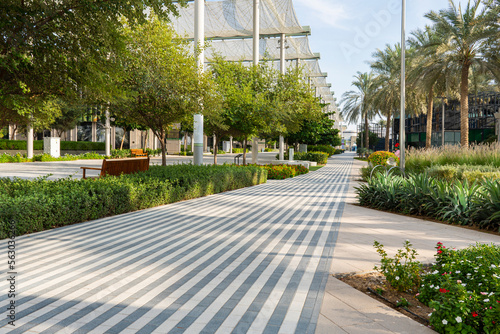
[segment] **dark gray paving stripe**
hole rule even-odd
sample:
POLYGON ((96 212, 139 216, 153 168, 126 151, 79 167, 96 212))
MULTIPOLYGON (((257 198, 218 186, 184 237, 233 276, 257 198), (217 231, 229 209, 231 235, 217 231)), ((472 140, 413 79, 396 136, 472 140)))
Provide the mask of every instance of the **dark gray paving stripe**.
POLYGON ((310 291, 304 307, 307 312, 302 312, 296 331, 297 334, 308 333, 315 333, 321 307, 325 291, 326 284, 330 273, 330 269, 333 258, 334 247, 337 239, 340 226, 340 220, 342 216, 345 205, 345 196, 347 193, 349 186, 349 177, 351 173, 352 162, 349 162, 345 175, 345 182, 343 194, 340 207, 335 215, 336 227, 332 232, 331 230, 329 237, 330 247, 325 247, 321 261, 321 267, 315 274, 313 286, 318 286, 318 291, 310 291))
MULTIPOLYGON (((161 296, 159 294, 157 297, 158 301, 155 301, 155 304, 145 306, 135 311, 136 315, 131 315, 122 323, 118 323, 117 326, 113 327, 113 330, 117 330, 122 328, 126 323, 125 327, 129 325, 128 321, 130 318, 137 319, 145 313, 158 302, 162 300, 169 295, 172 291, 167 290, 163 292, 169 293, 161 296)), ((290 215, 290 212, 285 212, 278 216, 273 216, 270 218, 270 226, 260 233, 253 239, 257 240, 264 234, 268 232, 274 222, 279 222, 282 216, 290 215)), ((175 303, 176 307, 169 307, 168 311, 176 309, 181 306, 187 301, 186 296, 191 294, 189 292, 183 296, 179 298, 177 302, 175 303)), ((199 283, 195 287, 190 290, 192 293, 200 289, 212 279, 207 276, 199 283)), ((211 274, 217 274, 228 265, 231 261, 226 261, 212 272, 211 274)), ((161 314, 152 320, 153 328, 157 324, 163 322, 163 321, 158 320, 161 314)), ((240 248, 241 252, 245 250, 248 246, 253 244, 254 240, 253 242, 249 242, 244 246, 240 248)), ((257 217, 247 222, 250 223, 255 222, 257 217)), ((265 213, 261 213, 258 217, 262 217, 265 213)), ((169 312, 167 319, 172 313, 174 312, 169 312)), ((186 282, 180 282, 184 284, 186 282)), ((209 260, 208 263, 212 261, 209 260)))
MULTIPOLYGON (((234 275, 227 276, 215 289, 219 291, 224 291, 233 281, 247 266, 247 264, 252 262, 262 251, 282 230, 278 229, 271 235, 260 245, 258 249, 251 254, 234 270, 234 275)), ((206 297, 202 306, 196 308, 175 326, 177 332, 182 331, 190 325, 211 303, 218 295, 216 292, 206 297)), ((155 318, 155 323, 163 323, 186 302, 183 300, 178 300, 176 304, 177 308, 170 308, 155 318)), ((209 282, 212 278, 207 277, 207 282, 200 282, 184 295, 193 295, 203 288, 204 285, 209 282)), ((247 246, 251 245, 261 237, 257 236, 238 250, 238 254, 243 253, 247 246)), ((283 246, 288 241, 295 231, 291 229, 280 242, 283 246)), ((147 333, 155 329, 153 325, 149 324, 142 328, 138 333, 147 333)), ((238 292, 238 299, 232 299, 229 303, 236 305, 243 296, 246 290, 238 292)), ((255 276, 258 277, 271 261, 267 258, 266 265, 261 267, 259 272, 254 271, 255 276)), ((296 226, 301 224, 299 219, 294 223, 289 219, 286 224, 296 226)), ((308 215, 310 210, 300 212, 300 218, 308 215)), ((224 309, 233 310, 225 305, 220 312, 227 313, 224 309)), ((276 221, 282 220, 286 213, 283 213, 276 221)), ((234 261, 230 261, 221 268, 223 268, 234 261)), ((291 215, 296 219, 298 215, 291 215)))
MULTIPOLYGON (((91 278, 77 286, 60 293, 55 299, 61 298, 68 294, 94 282, 97 278, 105 277, 117 270, 115 267, 98 276, 91 278)), ((170 261, 166 264, 171 264, 194 253, 203 243, 203 241, 193 245, 192 247, 175 257, 175 261, 170 261)), ((19 317, 24 316, 48 305, 44 300, 42 302, 18 313, 19 317)), ((50 316, 46 320, 68 308, 74 306, 71 301, 65 304, 52 311, 50 316)), ((133 258, 117 269, 121 269, 135 263, 146 255, 142 255, 137 258, 133 258)), ((161 260, 165 257, 162 253, 160 255, 149 261, 143 264, 145 266, 161 260)), ((97 267, 91 268, 88 273, 92 272, 96 269, 103 268, 119 259, 114 259, 97 267)), ((98 287, 89 292, 84 295, 84 298, 90 297, 102 289, 98 287)), ((213 230, 217 230, 220 226, 224 226, 224 221, 222 221, 217 225, 215 225, 206 232, 207 234, 213 230)), ((225 227, 221 232, 228 230, 238 224, 236 221, 235 223, 225 227)), ((160 246, 155 249, 146 254, 152 254, 163 249, 163 246, 160 246)), ((191 262, 185 262, 177 267, 181 268, 196 260, 196 258, 192 258, 191 262)), ((141 282, 132 282, 127 285, 127 289, 123 289, 123 291, 140 283, 141 282)), ((176 249, 180 248, 190 243, 182 237, 180 239, 185 241, 183 244, 179 245, 176 249)), ((27 296, 18 302, 21 304, 34 298, 33 296, 26 301, 27 296)), ((71 279, 69 279, 63 283, 59 282, 55 285, 58 286, 71 282, 71 279)), ((127 272, 132 274, 138 270, 133 268, 127 272)), ((252 212, 247 216, 251 216, 260 211, 259 207, 256 212, 252 212)), ((45 289, 42 293, 53 290, 53 287, 45 289)), ((154 273, 156 269, 150 271, 145 275, 154 273)), ((90 312, 92 309, 91 305, 86 309, 90 312)), ((129 253, 128 253, 119 258, 126 258, 129 253)), ((196 242, 197 238, 196 237, 191 239, 196 242)), ((130 252, 131 256, 136 252, 130 252)), ((175 274, 175 268, 171 275, 175 274)), ((239 230, 245 227, 243 226, 238 229, 239 230)), ((215 216, 214 220, 218 218, 215 216)), ((210 225, 208 222, 206 225, 210 225)), ((212 246, 216 247, 217 245, 212 246)), ((140 281, 141 279, 136 280, 140 281)))
MULTIPOLYGON (((265 258, 257 269, 255 269, 240 287, 236 291, 227 303, 222 307, 220 311, 216 313, 212 319, 207 324, 204 329, 205 332, 211 332, 211 329, 216 329, 224 322, 228 315, 227 310, 231 309, 235 301, 239 302, 246 292, 251 289, 253 285, 257 279, 261 274, 268 266, 271 262, 275 255, 283 246, 282 244, 278 244, 265 258)), ((295 225, 302 224, 302 222, 298 218, 295 225)), ((256 316, 256 313, 252 312, 251 313, 256 316)), ((315 202, 308 204, 311 205, 315 202)), ((306 228, 305 231, 309 231, 306 228)), ((299 217, 301 218, 305 216, 299 217)), ((247 318, 249 317, 247 314, 247 318)))
MULTIPOLYGON (((158 284, 162 283, 167 278, 163 277, 162 278, 158 280, 158 284)), ((185 252, 191 254, 197 249, 191 249, 185 252)), ((136 285, 137 284, 131 283, 130 283, 128 288, 127 289, 136 285)), ((261 213, 262 216, 262 210, 259 208, 257 208, 257 211, 261 213)), ((247 216, 253 216, 255 213, 256 212, 252 212, 252 213, 247 216)), ((179 266, 182 268, 187 264, 183 264, 179 266)), ((81 317, 83 312, 79 312, 79 317, 81 317)), ((148 288, 150 288, 153 286, 151 285, 150 284, 148 288)), ((193 262, 196 260, 194 257, 192 262, 193 262)), ((140 292, 139 295, 143 293, 145 292, 140 292)), ((181 255, 183 256, 187 255, 185 254, 181 255)), ((126 291, 126 289, 122 290, 125 291, 126 291)), ((174 272, 173 274, 175 274, 174 272)), ((146 275, 147 277, 147 274, 146 275)), ((90 310, 90 307, 89 308, 90 310)))

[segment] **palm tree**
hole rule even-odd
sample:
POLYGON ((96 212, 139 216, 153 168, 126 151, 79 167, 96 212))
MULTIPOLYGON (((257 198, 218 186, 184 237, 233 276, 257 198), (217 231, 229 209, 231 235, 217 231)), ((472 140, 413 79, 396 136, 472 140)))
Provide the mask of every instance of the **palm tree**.
MULTIPOLYGON (((387 119, 386 123, 385 150, 389 150, 389 137, 391 125, 391 118, 394 113, 400 109, 401 73, 400 69, 401 63, 401 45, 398 43, 393 46, 387 44, 384 50, 378 49, 372 56, 374 59, 370 65, 377 75, 375 82, 376 89, 373 95, 373 106, 380 111, 387 119)), ((408 109, 407 114, 416 114, 421 112, 422 107, 420 101, 422 96, 415 90, 409 90, 405 101, 408 109)), ((406 67, 410 69, 410 60, 414 53, 414 49, 410 48, 406 52, 408 56, 406 59, 406 67)))
POLYGON ((446 95, 451 96, 450 90, 459 86, 455 79, 459 71, 458 67, 451 63, 447 62, 444 56, 436 51, 440 42, 436 33, 433 27, 427 26, 423 29, 418 29, 412 33, 413 37, 409 38, 408 44, 417 51, 413 53, 412 62, 412 66, 410 66, 408 73, 409 83, 416 89, 420 90, 425 97, 426 95, 427 109, 426 140, 426 149, 431 147, 434 98, 436 94, 441 96, 446 95))
MULTIPOLYGON (((479 71, 490 72, 497 76, 500 72, 500 63, 496 62, 489 62, 482 56, 482 52, 488 41, 498 35, 498 26, 491 23, 491 9, 487 6, 480 7, 482 0, 475 0, 473 5, 468 1, 465 11, 462 12, 461 4, 457 7, 452 0, 449 0, 449 8, 438 12, 432 11, 424 15, 434 23, 434 29, 436 33, 436 41, 433 41, 424 47, 434 48, 438 57, 442 58, 444 62, 450 66, 457 66, 460 70, 461 146, 468 147, 469 137, 468 104, 469 82, 469 75, 472 67, 474 67, 474 71, 479 71)), ((487 3, 492 3, 488 0, 487 3)))
POLYGON ((343 118, 350 123, 356 123, 359 118, 364 118, 365 124, 365 134, 364 138, 365 142, 365 147, 369 148, 369 120, 373 119, 377 114, 377 110, 373 109, 372 106, 371 101, 373 97, 374 81, 374 77, 373 73, 362 73, 358 71, 354 78, 356 79, 350 84, 357 89, 343 93, 341 103, 344 104, 341 113, 343 118))

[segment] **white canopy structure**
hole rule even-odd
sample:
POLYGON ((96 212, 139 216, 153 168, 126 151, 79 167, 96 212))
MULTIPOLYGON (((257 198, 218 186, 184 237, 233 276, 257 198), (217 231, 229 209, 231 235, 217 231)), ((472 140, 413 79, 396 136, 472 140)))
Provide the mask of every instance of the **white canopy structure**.
MULTIPOLYGON (((259 0, 260 19, 259 24, 259 59, 266 59, 272 61, 275 68, 280 68, 280 58, 285 64, 285 69, 302 65, 311 85, 316 90, 316 94, 323 102, 331 104, 325 109, 329 111, 336 111, 337 107, 335 99, 326 80, 327 74, 321 71, 319 64, 319 54, 312 52, 307 37, 310 33, 309 27, 300 24, 295 12, 292 0, 259 0), (281 52, 281 39, 284 39, 286 49, 283 56, 281 52)), ((215 55, 219 55, 229 61, 241 61, 250 63, 254 60, 253 47, 253 18, 254 0, 222 0, 205 2, 204 29, 204 36, 208 42, 208 46, 205 51, 205 63, 209 66, 215 55)), ((171 17, 172 24, 179 35, 187 39, 194 39, 194 31, 195 9, 194 3, 189 3, 187 7, 179 7, 179 17, 171 17)))
MULTIPOLYGON (((205 2, 205 36, 207 39, 218 38, 251 37, 253 30, 253 0, 222 0, 224 1, 205 2)), ((292 0, 260 0, 260 35, 298 34, 307 32, 307 29, 302 27, 299 23, 293 5, 292 0)), ((186 38, 194 38, 194 3, 189 3, 187 7, 179 7, 179 17, 170 18, 177 33, 186 38)))
MULTIPOLYGON (((252 39, 223 39, 212 41, 205 50, 206 60, 211 61, 216 54, 221 55, 228 61, 252 61, 252 39)), ((316 59, 320 57, 311 51, 307 36, 301 37, 290 37, 286 39, 287 50, 285 58, 289 60, 304 59, 316 59)), ((259 51, 261 59, 264 58, 272 60, 280 60, 280 38, 263 38, 259 40, 259 51)))

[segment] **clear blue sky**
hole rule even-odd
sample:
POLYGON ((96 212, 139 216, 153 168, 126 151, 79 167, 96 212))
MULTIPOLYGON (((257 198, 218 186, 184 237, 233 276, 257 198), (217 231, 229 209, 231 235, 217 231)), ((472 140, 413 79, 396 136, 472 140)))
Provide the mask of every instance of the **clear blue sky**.
MULTIPOLYGON (((294 6, 301 25, 311 26, 312 34, 309 38, 312 52, 320 52, 321 56, 320 65, 323 72, 328 72, 327 81, 332 84, 332 89, 339 102, 343 93, 352 89, 350 85, 357 71, 366 72, 370 69, 367 62, 371 60, 371 55, 378 49, 383 49, 386 44, 394 44, 401 41, 401 12, 402 0, 293 0, 294 6)), ((423 15, 430 11, 448 8, 449 4, 448 0, 408 0, 406 4, 406 32, 407 38, 411 31, 431 23, 423 15)), ((350 129, 355 129, 351 124, 350 129)))

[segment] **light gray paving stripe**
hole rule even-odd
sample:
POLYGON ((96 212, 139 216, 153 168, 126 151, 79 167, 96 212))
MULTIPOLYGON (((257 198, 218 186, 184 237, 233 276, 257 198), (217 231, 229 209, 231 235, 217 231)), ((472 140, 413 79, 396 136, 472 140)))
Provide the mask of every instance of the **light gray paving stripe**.
MULTIPOLYGON (((272 220, 270 220, 270 223, 272 223, 272 220)), ((275 221, 276 221, 276 219, 272 219, 275 221)), ((291 213, 288 213, 289 216, 291 213)), ((205 280, 205 279, 204 278, 204 280, 205 280)))
MULTIPOLYGON (((185 253, 188 253, 193 250, 191 249, 187 251, 182 254, 183 256, 179 256, 179 258, 181 258, 187 254, 185 253)), ((108 272, 102 275, 102 276, 106 277, 105 276, 109 274, 109 270, 108 272)), ((62 292, 61 295, 65 295, 68 293, 66 292, 62 292)), ((65 305, 63 308, 63 309, 68 307, 70 305, 65 305)), ((132 261, 128 261, 132 263, 136 261, 133 260, 132 261)), ((162 256, 158 256, 158 258, 162 258, 162 256)), ((96 278, 92 279, 89 280, 92 281, 96 278)), ((196 249, 196 247, 193 247, 193 249, 196 249)), ((136 270, 131 270, 134 271, 136 270)), ((56 311, 55 313, 57 313, 56 311)))
MULTIPOLYGON (((232 273, 219 284, 218 284, 214 290, 222 292, 218 293, 213 293, 203 300, 204 304, 203 307, 197 307, 195 313, 203 312, 217 296, 225 292, 227 287, 245 267, 251 263, 251 262, 274 237, 275 239, 278 230, 271 235, 261 244, 257 250, 244 259, 238 259, 240 263, 239 266, 234 269, 232 273)), ((185 328, 193 322, 192 320, 196 318, 193 314, 187 314, 172 330, 173 332, 180 327, 184 327, 185 328)), ((167 320, 170 315, 184 304, 183 301, 177 301, 179 307, 174 309, 170 308, 166 311, 160 314, 161 318, 157 317, 154 320, 158 322, 162 321, 163 322, 167 320)), ((147 333, 154 329, 150 323, 140 331, 141 332, 147 333)), ((195 294, 197 290, 201 289, 204 286, 195 286, 193 291, 188 291, 186 295, 195 294)), ((284 238, 289 238, 293 233, 292 229, 281 241, 282 245, 287 240, 284 238)), ((240 250, 240 254, 248 246, 244 245, 240 250)), ((251 244, 258 240, 258 237, 248 243, 251 244)), ((296 225, 300 222, 296 221, 295 223, 291 222, 286 222, 296 225)), ((297 213, 302 216, 308 212, 297 213)), ((281 220, 281 217, 277 217, 276 221, 281 220)), ((261 267, 262 271, 265 267, 261 267)), ((260 275, 259 271, 256 275, 260 275)), ((164 328, 165 330, 169 330, 168 328, 164 328)))
MULTIPOLYGON (((235 327, 234 332, 245 332, 251 328, 258 316, 258 312, 262 310, 265 304, 270 300, 269 298, 278 281, 281 277, 283 273, 282 270, 287 267, 289 262, 296 252, 298 244, 295 244, 290 250, 286 257, 282 260, 281 269, 278 265, 278 270, 273 273, 273 277, 266 283, 241 319, 235 327)), ((316 211, 316 215, 306 224, 312 226, 312 222, 318 218, 319 211, 316 211)), ((321 216, 320 227, 324 227, 326 220, 321 216)), ((313 244, 318 241, 313 238, 308 243, 313 244)), ((317 239, 323 232, 322 228, 318 230, 322 233, 317 234, 317 239)), ((283 310, 283 313, 279 316, 284 316, 287 310, 283 310)), ((329 191, 324 191, 324 194, 329 195, 329 191)))
MULTIPOLYGON (((347 162, 336 158, 324 168, 314 173, 283 181, 270 182, 265 185, 244 189, 247 194, 244 198, 239 191, 224 193, 193 201, 188 201, 166 206, 164 211, 152 209, 134 213, 136 218, 131 218, 126 229, 120 228, 120 220, 113 221, 113 226, 106 230, 106 220, 99 222, 100 233, 88 226, 75 233, 78 244, 69 250, 84 251, 91 245, 105 246, 114 241, 117 246, 102 252, 107 261, 94 264, 84 260, 90 256, 75 257, 83 261, 72 267, 74 274, 66 277, 68 297, 33 288, 26 296, 49 300, 45 305, 41 303, 26 316, 29 322, 19 333, 32 329, 44 333, 66 332, 83 333, 118 333, 122 331, 151 333, 155 328, 160 333, 175 332, 176 325, 185 326, 195 322, 209 309, 218 307, 213 301, 230 291, 230 295, 209 320, 217 314, 227 316, 233 306, 243 303, 244 292, 255 287, 250 284, 241 284, 239 275, 259 257, 265 246, 271 243, 291 243, 293 248, 306 247, 299 255, 293 250, 283 253, 282 267, 272 265, 276 275, 272 279, 280 279, 286 270, 291 270, 291 280, 287 280, 283 295, 279 298, 268 323, 270 327, 285 316, 286 311, 283 307, 293 296, 298 284, 309 270, 304 270, 315 252, 315 273, 309 275, 311 284, 304 306, 312 305, 308 326, 315 325, 314 306, 322 296, 323 275, 335 241, 338 226, 330 222, 326 229, 327 216, 318 218, 319 210, 327 210, 330 215, 337 216, 342 207, 346 179, 343 174, 352 166, 341 166, 347 162), (161 236, 157 243, 144 245, 142 256, 149 255, 148 260, 137 264, 138 257, 129 249, 143 241, 142 229, 134 229, 133 220, 141 220, 141 213, 148 216, 150 240, 154 237, 161 236), (262 215, 271 214, 283 219, 284 211, 313 213, 310 217, 289 221, 278 227, 279 218, 271 222, 273 217, 262 219, 262 215), (206 217, 189 214, 190 203, 195 203, 197 211, 202 204, 206 212, 214 207, 214 216, 206 217), (286 230, 285 235, 295 228, 302 228, 296 237, 284 240, 281 231, 286 230), (242 215, 226 216, 228 211, 235 208, 234 203, 241 207, 242 215), (208 246, 205 236, 209 231, 215 232, 217 239, 208 246), (149 303, 137 302, 145 292, 154 296, 149 303), (304 232, 310 230, 314 224, 318 225, 309 239, 304 241, 304 232), (97 270, 97 279, 100 285, 92 285, 91 276, 92 270, 97 270), (164 320, 178 314, 184 314, 176 323, 164 320), (141 274, 152 277, 139 286, 141 274), (225 208, 221 211, 222 219, 217 220, 217 209, 219 205, 225 208), (284 203, 290 204, 294 199, 298 202, 286 210, 284 203), (162 250, 176 242, 175 246, 166 253, 162 250), (119 238, 130 247, 120 247, 119 238), (120 260, 115 270, 107 269, 120 260), (262 200, 260 207, 253 205, 256 200, 262 200), (325 240, 318 247, 319 235, 325 240), (174 297, 172 302, 164 303, 170 296, 174 297), (179 252, 166 260, 175 249, 179 252), (82 272, 88 279, 78 279, 82 272), (328 190, 331 186, 338 188, 335 192, 328 190), (202 235, 198 238, 192 234, 196 231, 202 235), (104 294, 100 294, 99 288, 105 288, 104 294), (186 236, 179 236, 180 231, 186 232, 186 236), (288 266, 293 258, 294 267, 288 266), (90 327, 84 327, 92 322, 96 323, 90 327), (162 331, 168 327, 174 331, 162 331), (339 206, 332 209, 334 202, 339 206), (123 248, 116 254, 116 248, 123 248), (247 252, 248 247, 256 247, 247 252), (71 277, 76 282, 68 282, 71 277), (84 287, 80 282, 88 282, 84 287), (99 240, 105 233, 105 239, 99 240), (65 311, 70 306, 73 310, 65 311)), ((261 272, 271 266, 271 259, 280 254, 268 254, 255 265, 261 272)), ((214 332, 218 328, 209 328, 206 322, 203 327, 187 327, 187 333, 196 333, 205 327, 205 332, 214 332)), ((64 228, 65 235, 55 237, 64 239, 72 236, 71 226, 64 228)), ((62 255, 50 250, 52 260, 62 255)), ((36 244, 30 244, 30 253, 34 254, 36 244)), ((307 321, 302 315, 297 328, 307 321)), ((47 247, 44 240, 37 240, 38 244, 47 247)), ((60 281, 46 287, 59 287, 60 281)), ((58 240, 48 240, 57 246, 58 240)), ((55 238, 49 234, 43 238, 55 238)), ((32 277, 28 271, 26 278, 32 277)), ((26 301, 26 306, 34 307, 26 301)))

